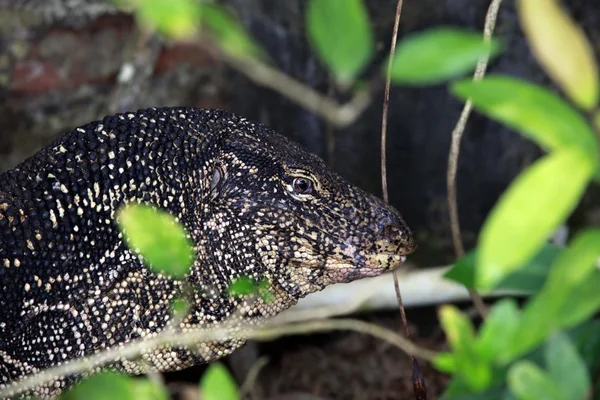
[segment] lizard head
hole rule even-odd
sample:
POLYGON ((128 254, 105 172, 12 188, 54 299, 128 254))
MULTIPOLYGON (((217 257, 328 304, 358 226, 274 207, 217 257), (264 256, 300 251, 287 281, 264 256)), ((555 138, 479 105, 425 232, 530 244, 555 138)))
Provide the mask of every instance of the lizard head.
MULTIPOLYGON (((374 276, 399 267, 416 247, 416 240, 397 210, 375 197, 352 185, 328 168, 320 158, 307 152, 298 145, 260 125, 241 120, 238 129, 223 139, 206 173, 212 176, 204 222, 204 232, 214 229, 214 242, 206 248, 218 249, 215 264, 241 275, 249 275, 259 279, 266 278, 290 296, 296 299, 333 283, 347 282, 364 277, 374 276), (219 247, 218 239, 226 247, 219 247)), ((208 250, 203 258, 211 258, 208 250)))

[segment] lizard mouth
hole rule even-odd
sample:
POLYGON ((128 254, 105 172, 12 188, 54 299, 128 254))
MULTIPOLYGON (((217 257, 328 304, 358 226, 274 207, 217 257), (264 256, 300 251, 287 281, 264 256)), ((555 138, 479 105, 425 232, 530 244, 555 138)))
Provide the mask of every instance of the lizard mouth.
POLYGON ((400 267, 407 259, 406 255, 395 253, 374 253, 370 254, 358 253, 354 257, 354 263, 347 259, 340 260, 333 258, 328 259, 325 267, 327 274, 333 282, 340 283, 350 282, 354 280, 369 277, 373 277, 378 276, 387 271, 390 271, 400 267))

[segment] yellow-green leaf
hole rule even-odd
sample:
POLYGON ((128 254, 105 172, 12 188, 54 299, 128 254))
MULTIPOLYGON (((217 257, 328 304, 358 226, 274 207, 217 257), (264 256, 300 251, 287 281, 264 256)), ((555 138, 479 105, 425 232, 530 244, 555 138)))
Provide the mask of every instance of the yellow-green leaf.
POLYGON ((309 0, 307 7, 307 32, 311 44, 319 56, 329 68, 337 80, 344 85, 352 82, 370 60, 374 50, 373 36, 367 12, 362 0, 309 0))
POLYGON ((580 151, 572 149, 555 152, 537 161, 520 175, 503 195, 488 217, 481 232, 476 275, 477 287, 490 288, 521 265, 525 264, 539 251, 551 234, 566 218, 577 204, 593 173, 596 164, 580 151))
POLYGON ((479 59, 489 53, 491 57, 495 56, 501 48, 496 40, 485 42, 481 34, 455 28, 439 28, 429 30, 423 33, 414 34, 400 42, 394 56, 390 79, 395 83, 421 85, 438 83, 467 73, 475 69, 479 59))
POLYGON ((598 70, 593 50, 583 31, 565 12, 557 0, 518 0, 518 12, 523 30, 537 59, 552 78, 565 92, 568 96, 580 106, 589 110, 595 107, 598 102, 598 70))
POLYGON ((132 204, 121 209, 118 214, 118 221, 128 245, 132 250, 140 252, 148 266, 157 272, 164 273, 176 278, 181 278, 186 274, 193 262, 195 253, 191 242, 183 226, 176 221, 174 217, 164 211, 154 209, 148 206, 132 204))
POLYGON ((554 150, 569 147, 576 147, 588 154, 592 158, 597 158, 598 146, 594 131, 582 115, 559 97, 544 88, 522 80, 506 76, 491 75, 478 82, 474 82, 470 79, 461 81, 452 86, 452 93, 464 100, 471 99, 475 108, 486 115, 524 134, 546 150, 554 150))
POLYGON ((449 369, 456 369, 458 375, 462 377, 466 385, 476 391, 480 391, 488 387, 492 378, 492 372, 491 365, 476 354, 475 343, 474 330, 470 320, 454 306, 445 305, 440 308, 440 321, 452 350, 452 354, 436 358, 435 363, 442 368, 449 369))
POLYGON ((117 0, 117 4, 130 9, 133 8, 136 16, 141 24, 148 26, 174 39, 183 39, 189 37, 195 33, 199 26, 199 18, 201 14, 201 4, 196 0, 117 0))

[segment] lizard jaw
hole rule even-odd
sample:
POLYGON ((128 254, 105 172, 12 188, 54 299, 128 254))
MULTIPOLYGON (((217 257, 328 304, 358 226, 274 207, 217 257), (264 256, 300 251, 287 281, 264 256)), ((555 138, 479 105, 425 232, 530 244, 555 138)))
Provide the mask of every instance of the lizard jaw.
POLYGON ((331 279, 332 283, 344 283, 363 278, 378 276, 387 271, 395 270, 401 266, 407 259, 406 255, 398 254, 384 253, 366 254, 362 253, 355 256, 355 261, 351 262, 347 259, 343 259, 329 258, 324 266, 327 272, 327 276, 331 279))

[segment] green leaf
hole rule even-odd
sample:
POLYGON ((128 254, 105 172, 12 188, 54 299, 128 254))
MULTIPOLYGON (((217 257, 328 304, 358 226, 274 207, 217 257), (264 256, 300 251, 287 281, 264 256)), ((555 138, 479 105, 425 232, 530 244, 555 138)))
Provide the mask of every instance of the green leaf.
POLYGON ((569 327, 581 322, 594 315, 600 308, 600 271, 595 271, 587 279, 568 294, 564 302, 561 310, 558 314, 558 322, 561 327, 569 327))
POLYGON ((442 368, 453 368, 470 388, 476 391, 480 391, 485 389, 492 383, 492 371, 491 366, 479 357, 476 353, 474 346, 474 331, 470 320, 457 309, 453 306, 445 305, 440 308, 440 321, 453 352, 451 356, 447 355, 443 355, 435 360, 435 363, 442 368))
POLYGON ((564 400, 568 398, 562 390, 553 380, 550 376, 530 361, 522 361, 517 363, 509 370, 508 377, 509 386, 512 392, 516 395, 519 400, 564 400))
POLYGON ((521 25, 535 56, 550 76, 565 92, 572 100, 587 110, 591 110, 597 106, 598 100, 598 70, 593 48, 587 39, 583 30, 573 21, 556 0, 521 0, 517 2, 521 25))
POLYGON ((587 320, 576 327, 571 329, 568 333, 571 341, 576 347, 580 355, 583 359, 590 374, 594 376, 600 368, 600 357, 596 357, 600 352, 600 320, 594 319, 590 320, 587 320))
MULTIPOLYGON (((546 244, 531 261, 522 266, 502 280, 493 288, 496 290, 502 290, 515 291, 520 293, 531 294, 537 292, 543 285, 546 279, 551 265, 554 260, 561 250, 560 247, 550 244, 546 244)), ((469 288, 476 289, 475 282, 477 251, 473 250, 460 259, 445 273, 444 277, 455 281, 464 285, 469 288)))
POLYGON ((271 291, 271 287, 269 281, 265 279, 257 282, 256 280, 247 276, 242 276, 236 279, 228 286, 228 291, 231 296, 244 296, 253 294, 258 295, 262 298, 265 303, 273 300, 274 296, 271 291))
POLYGON ((457 358, 455 354, 450 352, 442 352, 437 354, 433 362, 436 369, 445 372, 449 373, 454 374, 458 372, 458 365, 457 358))
POLYGON ((481 34, 454 28, 435 28, 422 33, 414 34, 400 42, 394 57, 391 73, 391 80, 396 83, 419 85, 439 83, 465 74, 475 69, 479 59, 489 53, 492 58, 499 52, 500 46, 496 39, 486 44, 481 34))
POLYGON ((257 58, 266 58, 266 54, 260 46, 249 34, 234 16, 221 6, 213 4, 204 4, 202 7, 202 14, 201 16, 203 23, 207 25, 218 41, 220 47, 225 52, 238 57, 257 58))
POLYGON ((133 8, 140 23, 158 31, 163 34, 175 39, 185 39, 196 33, 199 25, 199 20, 201 13, 201 6, 199 2, 195 0, 118 0, 117 4, 123 7, 133 8))
POLYGON ((542 342, 553 331, 570 327, 586 318, 597 309, 598 301, 596 293, 600 282, 599 273, 595 268, 595 263, 600 253, 600 230, 588 230, 578 234, 556 260, 551 269, 547 281, 541 291, 527 303, 522 313, 521 322, 517 336, 519 340, 512 342, 510 347, 505 350, 502 356, 504 362, 508 362, 529 351, 542 342))
POLYGON ((509 400, 513 399, 508 392, 508 390, 505 385, 497 385, 488 389, 483 392, 473 393, 473 390, 464 383, 461 378, 453 377, 449 384, 447 386, 442 396, 438 400, 509 400))
POLYGON ((258 293, 261 297, 265 303, 266 303, 270 302, 274 300, 275 296, 272 291, 270 282, 266 279, 262 279, 257 285, 258 293))
POLYGON ((229 286, 228 290, 231 295, 243 296, 255 293, 257 289, 256 284, 254 280, 247 276, 241 276, 233 281, 229 286))
POLYGON ((108 399, 131 400, 136 400, 133 378, 114 372, 104 372, 90 377, 84 380, 71 389, 60 396, 60 400, 104 400, 108 399))
POLYGON ((481 329, 475 345, 479 357, 491 363, 495 361, 510 345, 512 341, 518 340, 515 335, 517 333, 520 321, 520 313, 515 301, 512 299, 503 299, 493 306, 481 329))
POLYGON ((367 11, 362 0, 310 0, 307 7, 307 31, 310 43, 318 55, 329 68, 339 83, 346 85, 352 82, 362 71, 371 58, 374 50, 374 42, 367 11))
POLYGON ((592 175, 595 164, 578 150, 572 149, 553 153, 537 161, 520 175, 503 195, 488 217, 480 235, 480 239, 476 280, 478 287, 491 288, 520 266, 528 262, 542 247, 548 238, 575 208, 592 175))
POLYGON ((150 268, 159 273, 164 273, 176 278, 180 278, 186 275, 194 260, 194 250, 185 230, 170 214, 164 211, 155 210, 147 206, 130 204, 119 211, 117 220, 129 247, 134 251, 139 251, 150 268))
POLYGON ((172 305, 172 309, 174 314, 177 315, 184 315, 189 311, 190 307, 188 301, 184 298, 179 297, 174 299, 172 305))
POLYGON ((463 351, 471 347, 474 339, 474 329, 469 319, 459 311, 455 306, 445 305, 440 308, 440 321, 450 345, 454 350, 463 351))
POLYGON ((223 364, 217 362, 211 364, 203 376, 200 383, 200 389, 203 400, 239 400, 241 397, 237 385, 235 381, 227 369, 223 364))
POLYGON ((596 263, 600 257, 600 229, 587 229, 577 234, 569 244, 568 248, 556 259, 555 264, 552 268, 549 275, 546 291, 554 293, 565 293, 586 281, 592 272, 596 271, 596 263))
POLYGON ((584 362, 579 355, 574 345, 564 333, 557 332, 548 339, 545 346, 545 359, 548 372, 554 382, 562 387, 563 392, 568 394, 568 399, 579 400, 583 400, 587 392, 591 385, 591 380, 588 371, 584 362))
POLYGON ((546 150, 552 150, 575 147, 581 150, 591 158, 597 160, 598 144, 593 130, 584 117, 559 97, 546 89, 528 82, 505 76, 489 76, 478 82, 464 80, 453 84, 451 89, 454 95, 464 100, 471 99, 476 110, 524 134, 546 150))
MULTIPOLYGON (((132 379, 132 387, 135 400, 169 400, 169 394, 165 387, 147 379, 132 379)), ((120 399, 118 396, 115 400, 120 399)))

